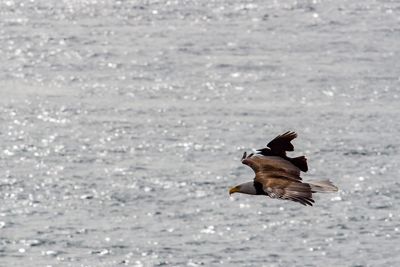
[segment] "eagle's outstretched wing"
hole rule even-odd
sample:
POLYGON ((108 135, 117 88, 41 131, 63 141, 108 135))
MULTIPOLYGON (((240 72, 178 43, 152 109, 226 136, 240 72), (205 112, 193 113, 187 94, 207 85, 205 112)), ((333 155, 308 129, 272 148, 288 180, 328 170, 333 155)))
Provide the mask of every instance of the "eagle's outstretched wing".
POLYGON ((286 156, 286 151, 294 151, 294 146, 290 142, 298 136, 295 132, 288 131, 276 137, 271 141, 267 145, 267 147, 257 150, 257 154, 258 153, 265 156, 279 156, 289 161, 301 170, 301 171, 306 172, 308 171, 308 167, 307 160, 305 156, 296 157, 294 158, 290 158, 286 156))
POLYGON ((289 181, 285 179, 270 179, 262 177, 256 177, 255 181, 261 184, 264 192, 272 198, 276 198, 289 200, 293 201, 298 202, 304 205, 308 205, 312 206, 314 202, 312 195, 312 191, 311 186, 307 183, 289 181))
POLYGON ((289 131, 275 137, 272 141, 271 141, 267 144, 267 148, 268 146, 274 154, 281 155, 286 155, 286 151, 294 151, 294 147, 291 143, 291 141, 297 137, 297 133, 289 131))
POLYGON ((301 180, 300 173, 300 169, 293 164, 289 161, 282 158, 278 156, 266 156, 258 154, 253 155, 246 157, 246 154, 242 160, 242 163, 252 168, 256 175, 261 175, 266 176, 272 178, 285 178, 290 180, 294 180, 296 181, 301 180))
POLYGON ((304 205, 311 205, 315 202, 312 198, 312 191, 309 184, 301 182, 300 169, 290 162, 278 156, 265 156, 257 154, 246 157, 242 161, 242 163, 251 167, 256 175, 254 181, 254 183, 259 185, 266 194, 272 198, 284 199, 298 202, 304 205))

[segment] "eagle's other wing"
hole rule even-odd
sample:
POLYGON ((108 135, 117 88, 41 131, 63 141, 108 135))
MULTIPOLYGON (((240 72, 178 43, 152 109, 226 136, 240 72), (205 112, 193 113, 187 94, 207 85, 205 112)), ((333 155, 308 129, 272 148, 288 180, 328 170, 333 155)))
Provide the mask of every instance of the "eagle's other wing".
POLYGON ((297 134, 294 132, 288 131, 276 137, 266 145, 269 147, 274 154, 281 155, 286 155, 286 151, 293 151, 294 147, 291 143, 291 141, 297 137, 297 134))

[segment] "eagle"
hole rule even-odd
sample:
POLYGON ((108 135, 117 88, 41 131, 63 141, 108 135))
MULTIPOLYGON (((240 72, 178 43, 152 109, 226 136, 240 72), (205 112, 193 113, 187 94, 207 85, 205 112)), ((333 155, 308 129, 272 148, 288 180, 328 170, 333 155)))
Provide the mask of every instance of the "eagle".
POLYGON ((291 158, 286 155, 286 151, 294 151, 294 147, 290 142, 298 136, 294 131, 288 131, 279 135, 269 142, 265 148, 259 149, 249 155, 245 151, 242 157, 241 162, 253 169, 255 176, 253 181, 240 184, 230 189, 228 194, 239 193, 254 195, 263 195, 272 198, 293 201, 304 205, 312 206, 314 202, 313 193, 322 192, 335 192, 339 190, 330 180, 324 180, 303 182, 299 172, 307 172, 308 168, 306 156, 291 158))

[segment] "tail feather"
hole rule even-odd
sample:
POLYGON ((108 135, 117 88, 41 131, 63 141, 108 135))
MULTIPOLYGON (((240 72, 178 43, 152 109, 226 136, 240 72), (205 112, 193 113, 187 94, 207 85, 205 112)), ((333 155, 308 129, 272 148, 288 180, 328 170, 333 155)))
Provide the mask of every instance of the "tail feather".
POLYGON ((301 156, 299 157, 291 158, 290 161, 302 171, 305 172, 309 171, 308 170, 307 160, 305 156, 301 156))
POLYGON ((338 187, 335 186, 331 181, 327 180, 318 180, 320 181, 316 181, 308 182, 308 183, 310 186, 313 193, 316 192, 336 192, 338 191, 338 187))

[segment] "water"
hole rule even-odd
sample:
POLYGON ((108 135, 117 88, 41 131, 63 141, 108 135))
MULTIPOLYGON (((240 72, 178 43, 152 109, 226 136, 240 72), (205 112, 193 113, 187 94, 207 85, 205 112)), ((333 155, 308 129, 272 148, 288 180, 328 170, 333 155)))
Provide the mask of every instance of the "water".
POLYGON ((234 1, 89 1, 10 0, 0 2, 0 165, 0 266, 330 266, 398 266, 400 262, 400 227, 398 207, 400 203, 399 160, 400 143, 399 100, 400 92, 399 3, 395 1, 234 1), (252 179, 254 173, 239 161, 243 152, 262 147, 267 141, 286 130, 295 130, 299 133, 293 156, 307 154, 310 170, 303 176, 305 180, 328 178, 340 187, 340 193, 316 196, 316 205, 312 208, 289 202, 242 195, 227 196, 229 187, 252 179))

